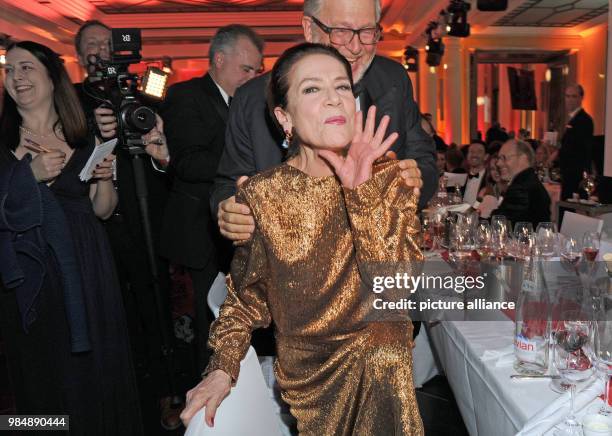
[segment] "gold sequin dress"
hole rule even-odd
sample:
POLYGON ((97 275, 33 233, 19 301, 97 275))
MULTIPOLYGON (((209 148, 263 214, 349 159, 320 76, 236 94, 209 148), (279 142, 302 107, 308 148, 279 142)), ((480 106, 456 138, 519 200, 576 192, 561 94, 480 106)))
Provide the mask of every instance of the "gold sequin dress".
POLYGON ((249 179, 240 189, 237 198, 251 208, 256 224, 254 235, 249 242, 237 248, 228 280, 228 296, 211 328, 209 346, 215 351, 206 370, 222 369, 237 380, 241 360, 249 347, 252 330, 274 322, 278 356, 274 369, 283 395, 297 421, 300 435, 424 435, 412 380, 412 326, 410 322, 370 322, 371 302, 364 298, 362 277, 366 271, 386 262, 402 261, 410 266, 423 258, 414 239, 420 227, 416 214, 417 201, 413 192, 402 183, 396 160, 377 165, 371 179, 353 190, 344 189, 335 177, 311 177, 286 163, 249 179))

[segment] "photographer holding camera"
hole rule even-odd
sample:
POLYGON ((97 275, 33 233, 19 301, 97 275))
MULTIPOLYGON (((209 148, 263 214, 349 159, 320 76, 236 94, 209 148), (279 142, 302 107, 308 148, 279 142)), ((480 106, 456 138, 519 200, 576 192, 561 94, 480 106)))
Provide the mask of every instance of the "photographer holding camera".
MULTIPOLYGON (((115 149, 116 157, 115 188, 118 194, 119 204, 105 225, 110 240, 122 291, 134 359, 137 368, 150 375, 151 387, 157 390, 161 411, 161 426, 167 430, 174 430, 180 426, 179 412, 183 405, 173 405, 171 399, 171 386, 162 357, 162 341, 160 328, 166 328, 171 323, 168 299, 170 284, 167 262, 157 256, 160 226, 167 195, 165 168, 168 164, 169 156, 161 118, 156 115, 156 126, 141 137, 144 150, 152 159, 143 159, 148 198, 149 213, 159 274, 159 284, 167 312, 161 320, 157 313, 152 273, 147 256, 146 242, 135 184, 135 174, 131 163, 132 157, 120 143, 115 149)), ((77 84, 77 90, 90 128, 105 141, 120 134, 114 111, 108 104, 102 106, 99 98, 92 94, 89 88, 100 80, 95 75, 97 62, 111 60, 111 28, 98 21, 88 21, 81 26, 75 38, 75 45, 79 62, 88 72, 87 83, 77 84)))

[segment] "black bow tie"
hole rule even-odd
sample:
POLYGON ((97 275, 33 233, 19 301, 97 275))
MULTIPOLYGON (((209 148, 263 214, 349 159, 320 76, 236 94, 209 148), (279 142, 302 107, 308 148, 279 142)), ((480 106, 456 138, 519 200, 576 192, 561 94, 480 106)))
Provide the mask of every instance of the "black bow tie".
POLYGON ((479 178, 479 173, 473 174, 468 173, 467 179, 469 180, 473 178, 479 178))

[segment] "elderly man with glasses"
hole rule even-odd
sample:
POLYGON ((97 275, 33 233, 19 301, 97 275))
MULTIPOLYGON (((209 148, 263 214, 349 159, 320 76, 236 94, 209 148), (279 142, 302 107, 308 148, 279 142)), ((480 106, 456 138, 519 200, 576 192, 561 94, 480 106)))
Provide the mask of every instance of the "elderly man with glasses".
POLYGON ((538 177, 534 169, 535 159, 535 154, 530 144, 519 140, 512 139, 503 144, 498 155, 497 165, 502 179, 509 181, 509 185, 498 208, 491 213, 491 215, 504 215, 513 225, 517 222, 532 222, 534 229, 539 222, 545 222, 550 221, 550 197, 538 177))
MULTIPOLYGON (((377 124, 384 114, 388 114, 392 118, 387 132, 397 132, 400 136, 391 149, 402 160, 403 174, 407 184, 421 189, 420 206, 424 205, 432 196, 437 184, 437 171, 435 159, 435 148, 432 140, 421 128, 419 110, 413 98, 411 82, 403 67, 394 61, 375 55, 377 43, 381 35, 380 18, 381 12, 379 0, 305 0, 302 23, 306 41, 333 45, 350 62, 356 89, 357 108, 365 112, 371 104, 377 106, 377 124)), ((236 184, 251 176, 280 163, 284 156, 284 138, 275 132, 266 107, 264 92, 267 80, 267 74, 250 81, 238 90, 233 101, 229 116, 225 148, 219 166, 211 199, 211 207, 217 216, 221 233, 227 238, 235 241, 248 239, 254 230, 254 222, 248 207, 235 202, 236 184)))

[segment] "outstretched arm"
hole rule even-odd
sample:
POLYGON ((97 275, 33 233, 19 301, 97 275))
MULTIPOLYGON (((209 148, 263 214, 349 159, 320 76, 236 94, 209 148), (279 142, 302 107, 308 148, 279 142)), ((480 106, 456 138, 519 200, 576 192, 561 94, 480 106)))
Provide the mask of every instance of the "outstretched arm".
POLYGON ((227 281, 228 295, 220 310, 219 318, 212 324, 208 344, 214 352, 204 373, 205 377, 198 385, 187 393, 187 403, 181 417, 186 426, 198 410, 205 408, 205 418, 208 425, 212 427, 217 407, 229 393, 231 384, 236 381, 239 375, 240 363, 247 353, 253 330, 270 324, 271 318, 268 308, 266 292, 268 272, 266 254, 263 239, 257 230, 252 239, 246 243, 237 247, 229 276, 227 281))

